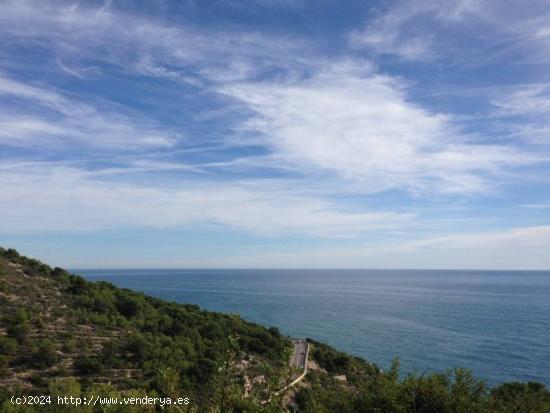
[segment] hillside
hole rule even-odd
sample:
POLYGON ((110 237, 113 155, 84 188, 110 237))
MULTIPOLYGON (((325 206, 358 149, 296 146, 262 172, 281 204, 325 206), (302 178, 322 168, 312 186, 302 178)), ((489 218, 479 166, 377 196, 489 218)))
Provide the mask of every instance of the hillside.
POLYGON ((58 268, 52 268, 38 261, 20 256, 14 249, 0 249, 0 411, 156 411, 160 406, 60 406, 54 403, 46 406, 14 406, 9 399, 13 395, 40 395, 93 397, 98 395, 113 397, 155 397, 188 398, 189 404, 165 407, 164 411, 233 412, 284 411, 289 408, 312 412, 550 412, 550 394, 543 385, 536 383, 508 383, 491 390, 465 370, 419 376, 410 375, 400 380, 397 361, 388 373, 361 359, 340 352, 326 345, 310 340, 309 371, 304 382, 279 397, 270 397, 293 377, 289 362, 291 342, 275 328, 268 328, 242 320, 239 316, 205 311, 196 306, 167 302, 101 282, 92 283, 58 268))
POLYGON ((254 386, 247 385, 248 401, 257 402, 269 395, 272 388, 279 386, 279 376, 288 374, 286 361, 290 347, 289 341, 274 328, 269 329, 244 321, 235 315, 226 315, 204 311, 196 306, 169 303, 102 282, 90 283, 59 268, 53 269, 37 261, 20 256, 13 250, 0 250, 0 303, 2 317, 0 323, 0 387, 11 392, 42 394, 53 387, 76 389, 86 392, 104 391, 163 394, 181 392, 190 397, 193 404, 205 406, 215 403, 223 403, 226 396, 214 394, 224 377, 218 371, 228 365, 231 374, 224 387, 240 387, 238 392, 227 391, 228 399, 244 388, 245 381, 256 382, 254 386))

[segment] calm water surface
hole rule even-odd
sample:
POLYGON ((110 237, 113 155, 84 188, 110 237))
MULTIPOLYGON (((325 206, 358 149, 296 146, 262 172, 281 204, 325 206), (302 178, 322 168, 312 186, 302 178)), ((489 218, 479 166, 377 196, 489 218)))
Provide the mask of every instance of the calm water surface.
POLYGON ((491 384, 512 380, 538 380, 550 386, 550 272, 511 271, 507 272, 488 271, 346 270, 75 270, 90 280, 103 280, 165 299, 186 303, 193 303, 212 311, 239 313, 243 318, 269 326, 278 326, 282 332, 295 337, 309 337, 326 342, 340 349, 387 367, 397 355, 405 372, 441 371, 453 367, 468 367, 491 384))

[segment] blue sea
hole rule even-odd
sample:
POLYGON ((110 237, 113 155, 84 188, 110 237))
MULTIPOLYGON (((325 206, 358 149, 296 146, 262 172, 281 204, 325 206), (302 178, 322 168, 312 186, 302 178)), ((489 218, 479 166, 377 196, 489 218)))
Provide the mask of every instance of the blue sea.
POLYGON ((369 270, 75 270, 90 280, 101 280, 176 302, 197 304, 208 310, 240 314, 245 319, 269 326, 276 326, 284 333, 294 337, 310 337, 388 368, 393 357, 399 357, 403 371, 420 373, 445 370, 456 367, 470 367, 476 376, 486 379, 491 385, 514 380, 524 381, 535 380, 550 385, 550 272, 509 271, 369 270))

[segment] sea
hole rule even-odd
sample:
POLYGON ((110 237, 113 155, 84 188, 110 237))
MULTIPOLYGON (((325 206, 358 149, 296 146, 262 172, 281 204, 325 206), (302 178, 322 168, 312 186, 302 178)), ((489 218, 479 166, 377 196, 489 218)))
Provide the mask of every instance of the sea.
POLYGON ((244 319, 268 326, 277 326, 284 334, 299 338, 310 338, 330 344, 336 348, 375 363, 385 370, 395 357, 399 358, 403 374, 413 372, 417 374, 446 371, 458 367, 470 368, 476 376, 493 386, 506 381, 538 381, 550 386, 550 271, 378 270, 208 270, 176 269, 164 270, 102 269, 98 270, 73 270, 90 280, 102 280, 171 301, 197 304, 207 310, 238 314, 244 319))

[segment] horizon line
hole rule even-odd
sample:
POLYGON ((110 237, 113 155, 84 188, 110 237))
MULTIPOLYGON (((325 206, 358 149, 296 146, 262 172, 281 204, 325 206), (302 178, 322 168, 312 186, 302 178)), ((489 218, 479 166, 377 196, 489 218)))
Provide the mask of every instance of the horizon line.
POLYGON ((217 270, 224 271, 228 270, 239 271, 276 270, 322 271, 328 271, 332 270, 345 271, 496 271, 515 272, 519 271, 540 272, 550 272, 550 268, 546 269, 508 269, 496 268, 492 269, 488 268, 387 268, 365 267, 347 268, 329 267, 315 268, 293 267, 105 267, 87 268, 84 267, 80 268, 65 268, 69 271, 97 271, 120 270, 135 270, 139 271, 162 270, 202 271, 211 270, 217 270))

